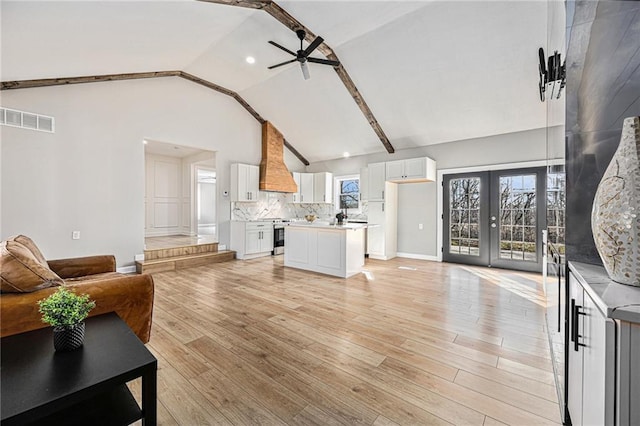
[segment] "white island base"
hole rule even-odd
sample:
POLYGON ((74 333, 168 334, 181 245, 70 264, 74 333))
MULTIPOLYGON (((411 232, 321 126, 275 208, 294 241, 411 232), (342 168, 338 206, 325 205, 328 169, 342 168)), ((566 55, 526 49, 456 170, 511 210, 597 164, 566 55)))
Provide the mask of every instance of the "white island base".
POLYGON ((356 224, 334 225, 292 224, 285 228, 285 235, 286 247, 284 257, 284 266, 322 273, 343 278, 348 278, 361 272, 364 265, 364 232, 365 226, 356 224))

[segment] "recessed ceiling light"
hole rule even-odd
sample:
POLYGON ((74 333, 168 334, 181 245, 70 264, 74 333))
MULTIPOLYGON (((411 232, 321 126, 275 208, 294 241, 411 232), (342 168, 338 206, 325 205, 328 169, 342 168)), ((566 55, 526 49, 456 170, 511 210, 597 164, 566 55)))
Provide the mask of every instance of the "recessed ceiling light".
POLYGON ((254 64, 256 61, 254 57, 250 56, 249 56, 245 58, 246 62, 250 64, 254 64))
POLYGON ((343 155, 344 158, 348 158, 350 157, 350 153, 348 152, 344 152, 343 155))

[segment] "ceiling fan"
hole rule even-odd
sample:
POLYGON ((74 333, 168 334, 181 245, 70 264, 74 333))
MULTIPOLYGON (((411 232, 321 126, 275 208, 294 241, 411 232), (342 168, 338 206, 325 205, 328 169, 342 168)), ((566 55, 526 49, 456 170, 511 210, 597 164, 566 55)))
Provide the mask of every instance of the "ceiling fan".
POLYGON ((300 29, 295 31, 300 41, 300 49, 295 53, 288 49, 273 41, 269 41, 269 43, 290 54, 296 58, 288 61, 287 61, 268 67, 268 70, 298 61, 300 64, 304 79, 308 80, 310 77, 308 62, 313 63, 335 66, 341 65, 339 61, 331 60, 309 57, 310 54, 324 41, 322 37, 316 37, 304 50, 302 45, 306 35, 305 31, 300 29))

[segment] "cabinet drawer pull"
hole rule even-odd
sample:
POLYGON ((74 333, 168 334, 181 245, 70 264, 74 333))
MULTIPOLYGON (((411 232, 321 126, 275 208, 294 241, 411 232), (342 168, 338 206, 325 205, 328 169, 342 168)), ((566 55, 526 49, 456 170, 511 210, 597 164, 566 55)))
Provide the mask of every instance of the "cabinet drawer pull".
POLYGON ((575 299, 572 299, 571 302, 572 318, 571 316, 572 322, 571 339, 574 343, 574 351, 579 351, 579 346, 585 347, 586 345, 579 342, 579 339, 583 337, 583 336, 579 334, 579 319, 580 315, 586 315, 586 313, 581 311, 582 306, 575 304, 575 299))

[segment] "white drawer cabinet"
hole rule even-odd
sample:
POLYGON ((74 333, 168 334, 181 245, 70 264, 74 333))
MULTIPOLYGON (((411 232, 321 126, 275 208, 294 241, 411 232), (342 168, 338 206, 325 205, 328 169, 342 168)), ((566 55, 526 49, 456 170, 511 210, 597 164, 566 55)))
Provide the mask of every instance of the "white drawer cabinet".
POLYGON ((230 249, 236 251, 236 258, 241 259, 248 259, 263 256, 270 255, 273 249, 273 223, 269 221, 243 222, 234 220, 231 224, 231 230, 230 249))

